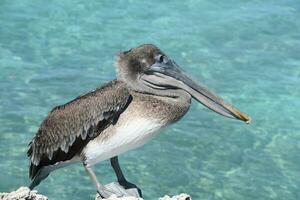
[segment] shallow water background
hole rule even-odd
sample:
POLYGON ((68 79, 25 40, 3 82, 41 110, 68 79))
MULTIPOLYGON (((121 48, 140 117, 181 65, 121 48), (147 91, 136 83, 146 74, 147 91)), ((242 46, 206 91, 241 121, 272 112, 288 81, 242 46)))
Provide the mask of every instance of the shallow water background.
MULTIPOLYGON (((186 116, 177 124, 163 131, 158 137, 142 148, 126 153, 119 158, 127 178, 142 188, 146 199, 154 199, 165 194, 173 195, 182 192, 190 193, 194 200, 212 199, 217 200, 269 200, 273 199, 296 200, 300 198, 300 1, 295 0, 235 1, 197 0, 177 1, 109 1, 57 0, 47 1, 27 0, 0 0, 0 7, 0 191, 13 190, 24 184, 29 184, 28 175, 27 144, 36 132, 41 121, 54 106, 68 102, 75 97, 115 78, 114 56, 117 51, 129 49, 143 43, 154 43, 160 47, 197 80, 201 82, 251 116, 254 122, 248 126, 240 122, 224 118, 217 115, 195 102, 186 116)), ((82 200, 94 199, 95 190, 80 163, 55 172, 36 189, 54 200, 65 199, 82 200)), ((95 166, 100 181, 106 183, 116 180, 108 161, 95 166)))

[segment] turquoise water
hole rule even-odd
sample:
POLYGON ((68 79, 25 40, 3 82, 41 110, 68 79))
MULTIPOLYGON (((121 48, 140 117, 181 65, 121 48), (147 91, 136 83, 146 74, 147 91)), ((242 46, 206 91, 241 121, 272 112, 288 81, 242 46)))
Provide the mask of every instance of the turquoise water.
MULTIPOLYGON (((47 1, 27 0, 0 0, 0 7, 0 162, 0 191, 13 190, 24 184, 29 184, 28 175, 27 144, 36 132, 41 121, 55 105, 62 104, 85 92, 89 91, 115 77, 114 60, 115 53, 145 43, 154 43, 160 47, 197 80, 201 82, 251 116, 254 122, 248 126, 240 122, 220 117, 194 102, 188 114, 177 124, 163 131, 158 137, 142 148, 126 153, 119 158, 127 178, 142 188, 146 199, 154 199, 165 194, 169 195, 186 192, 192 195, 193 199, 264 200, 278 199, 291 200, 300 199, 300 37, 300 2, 296 0, 216 1, 209 0, 169 1, 101 1, 57 0, 47 1)), ((95 190, 82 166, 78 164, 56 171, 36 189, 54 200, 63 199, 85 200, 94 198, 95 190)), ((104 162, 95 166, 99 180, 105 183, 114 182, 115 177, 108 162, 104 162)))

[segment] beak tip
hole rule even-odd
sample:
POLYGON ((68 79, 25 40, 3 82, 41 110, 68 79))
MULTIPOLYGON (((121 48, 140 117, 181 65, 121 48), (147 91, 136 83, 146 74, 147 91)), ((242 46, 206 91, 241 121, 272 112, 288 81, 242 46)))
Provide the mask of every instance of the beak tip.
POLYGON ((246 124, 250 124, 252 120, 251 117, 248 117, 245 122, 246 124))

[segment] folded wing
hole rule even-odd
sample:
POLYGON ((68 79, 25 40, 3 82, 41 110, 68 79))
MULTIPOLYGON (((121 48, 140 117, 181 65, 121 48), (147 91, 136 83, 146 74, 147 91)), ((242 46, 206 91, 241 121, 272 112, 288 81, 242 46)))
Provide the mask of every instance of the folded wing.
POLYGON ((32 180, 42 167, 55 164, 59 162, 70 160, 76 155, 78 155, 85 145, 92 139, 99 135, 103 130, 117 121, 119 116, 125 109, 131 100, 131 96, 125 84, 119 81, 115 80, 93 91, 81 96, 66 104, 54 108, 43 121, 37 133, 29 145, 29 149, 27 153, 30 160, 30 166, 29 175, 32 180))

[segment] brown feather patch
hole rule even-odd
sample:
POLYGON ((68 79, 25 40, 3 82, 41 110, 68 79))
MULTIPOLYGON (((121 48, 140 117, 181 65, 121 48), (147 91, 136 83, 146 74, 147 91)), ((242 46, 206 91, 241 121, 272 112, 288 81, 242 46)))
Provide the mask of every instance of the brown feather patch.
POLYGON ((45 166, 53 165, 58 162, 70 160, 76 155, 78 155, 87 143, 92 139, 100 134, 107 127, 115 123, 119 116, 129 104, 131 100, 131 96, 126 86, 126 84, 120 81, 115 80, 93 91, 79 97, 61 106, 58 106, 53 109, 43 121, 37 133, 33 139, 29 144, 29 148, 27 153, 30 160, 30 166, 29 175, 32 180, 40 169, 45 166))

